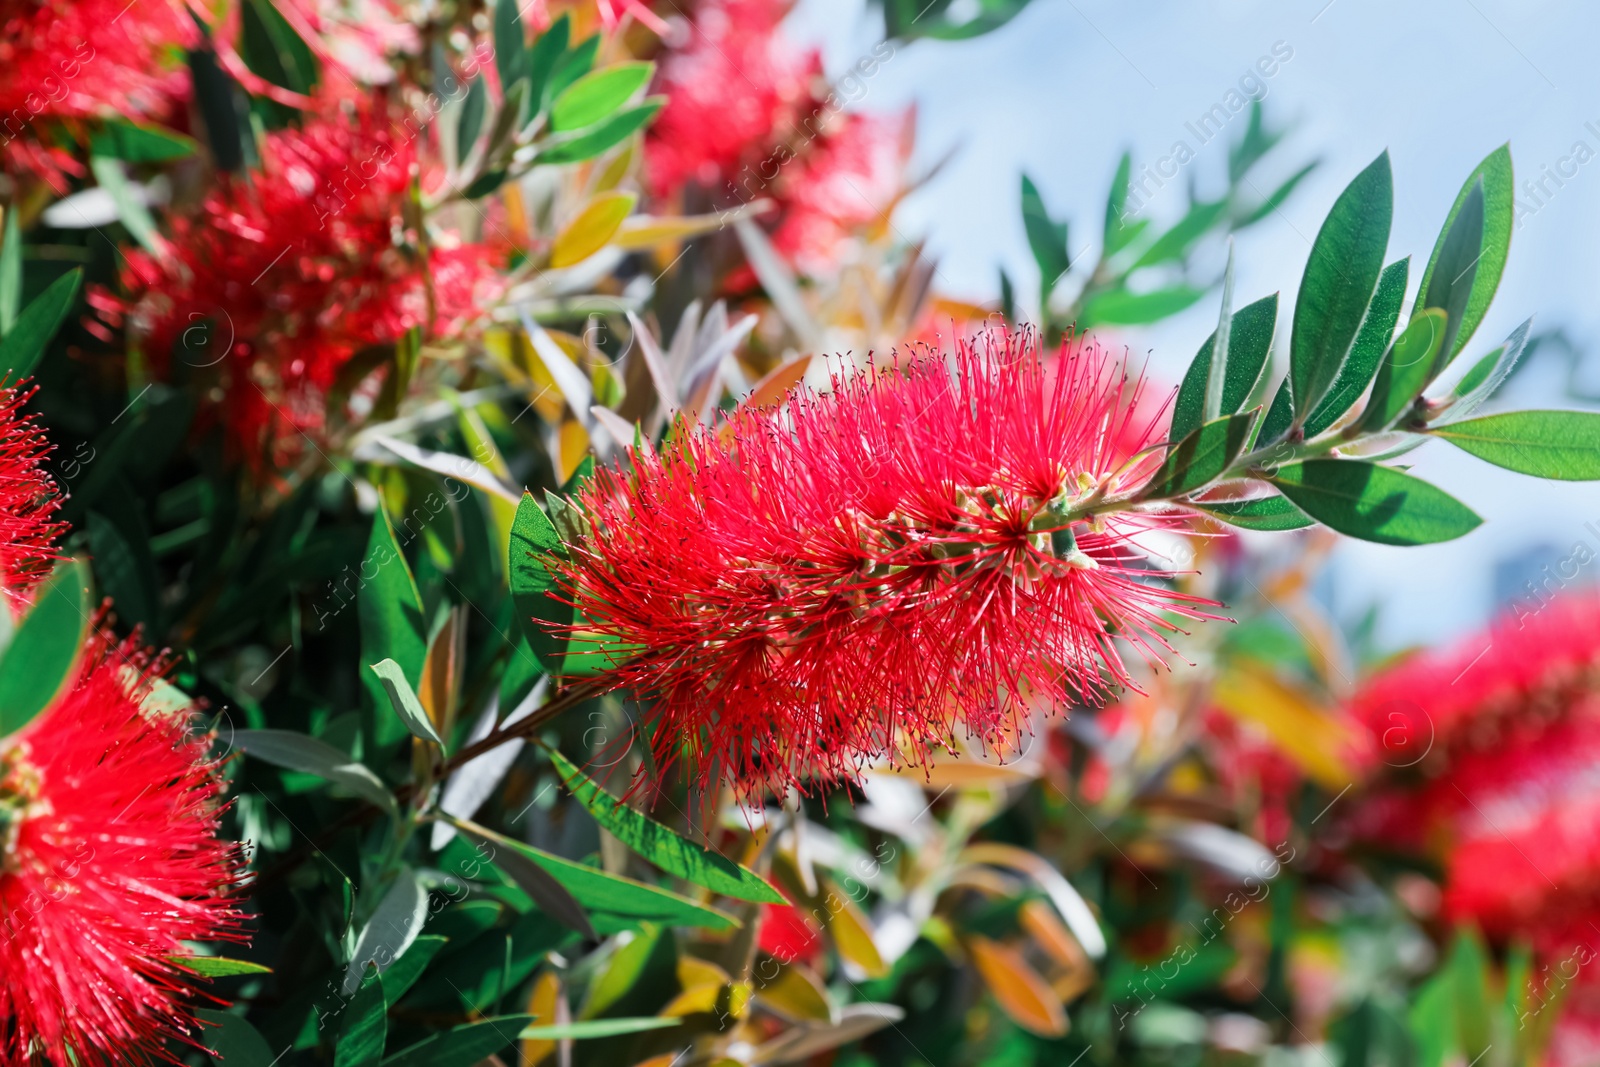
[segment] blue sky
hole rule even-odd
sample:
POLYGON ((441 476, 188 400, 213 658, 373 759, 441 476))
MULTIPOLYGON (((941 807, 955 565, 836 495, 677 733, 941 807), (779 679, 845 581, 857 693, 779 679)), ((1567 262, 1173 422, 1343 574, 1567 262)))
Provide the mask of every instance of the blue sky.
MULTIPOLYGON (((1209 2, 1126 3, 1115 0, 1036 0, 1015 21, 977 41, 903 44, 866 82, 857 107, 882 111, 918 104, 918 159, 927 164, 954 148, 956 158, 895 215, 895 228, 906 238, 927 237, 940 262, 937 286, 948 294, 992 299, 1002 263, 1025 292, 1036 282, 1019 217, 1018 173, 1029 172, 1055 215, 1074 220, 1074 247, 1093 238, 1116 157, 1131 148, 1138 163, 1153 163, 1181 139, 1198 144, 1187 127, 1269 56, 1290 53, 1263 82, 1270 118, 1294 127, 1262 176, 1282 177, 1313 156, 1324 162, 1284 209, 1238 239, 1236 292, 1246 301, 1279 289, 1291 305, 1313 236, 1342 185, 1387 147, 1396 176, 1396 220, 1388 254, 1424 260, 1463 177, 1495 146, 1510 141, 1519 181, 1544 179, 1537 198, 1526 192, 1500 294, 1467 354, 1487 352, 1531 314, 1537 329, 1559 327, 1590 352, 1580 370, 1600 393, 1600 67, 1591 55, 1600 35, 1600 7, 1591 0, 1213 0, 1209 2)), ((1453 543, 1410 550, 1351 543, 1339 550, 1330 583, 1335 609, 1352 617, 1374 598, 1386 604, 1381 636, 1389 644, 1451 637, 1485 622, 1505 586, 1569 559, 1581 539, 1597 557, 1575 579, 1600 579, 1600 519, 1600 486, 1552 483, 1504 472, 1434 443, 1413 454, 1416 472, 1463 498, 1487 520, 1477 531, 1453 543)), ((822 47, 829 72, 837 77, 870 51, 882 30, 877 10, 861 0, 803 0, 790 19, 794 34, 822 47)), ((1215 300, 1153 329, 1120 331, 1117 340, 1152 355, 1152 367, 1175 377, 1215 323, 1215 300)), ((1499 407, 1579 407, 1563 394, 1567 370, 1546 353, 1512 383, 1499 407)), ((1143 208, 1156 220, 1175 218, 1184 208, 1183 181, 1217 182, 1225 166, 1224 138, 1216 138, 1143 208)))

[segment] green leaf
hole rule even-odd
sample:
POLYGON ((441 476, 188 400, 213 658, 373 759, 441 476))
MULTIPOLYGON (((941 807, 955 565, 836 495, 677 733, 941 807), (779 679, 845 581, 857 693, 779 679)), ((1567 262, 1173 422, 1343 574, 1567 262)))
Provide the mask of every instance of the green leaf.
POLYGON ((1430 279, 1424 286, 1417 302, 1417 310, 1441 309, 1447 313, 1448 319, 1444 342, 1430 374, 1430 380, 1447 366, 1454 354, 1453 337, 1462 322, 1470 298, 1484 236, 1484 189, 1480 181, 1475 183, 1456 213, 1430 265, 1432 269, 1430 279))
POLYGON ((498 848, 511 850, 535 862, 559 882, 587 909, 646 921, 714 929, 730 929, 741 924, 733 917, 669 891, 573 862, 480 827, 467 828, 457 821, 457 828, 492 841, 498 848))
MULTIPOLYGON (((1278 302, 1278 293, 1249 304, 1232 315, 1221 408, 1221 414, 1235 414, 1248 399, 1266 365, 1274 335, 1278 302)), ((1204 393, 1209 375, 1216 335, 1214 331, 1202 346, 1187 370, 1175 403, 1170 436, 1180 440, 1203 422, 1204 393)))
POLYGON ((74 268, 58 278, 22 310, 15 323, 0 342, 0 378, 13 382, 32 373, 74 305, 83 276, 82 268, 74 268))
POLYGON ((0 737, 12 735, 25 727, 73 682, 91 622, 88 570, 80 560, 67 560, 58 565, 50 578, 37 589, 32 606, 18 624, 9 644, 0 653, 0 737))
POLYGON ((382 1061, 382 1067, 472 1067, 515 1042, 520 1031, 536 1017, 521 1014, 488 1018, 433 1035, 402 1050, 382 1061))
POLYGON ((1296 411, 1308 415, 1332 384, 1344 364, 1381 273, 1392 220, 1392 179, 1389 157, 1385 151, 1350 183, 1334 204, 1313 245, 1296 302, 1291 338, 1291 387, 1296 411))
POLYGON ((1103 256, 1108 257, 1125 247, 1136 231, 1124 221, 1131 174, 1131 154, 1125 151, 1120 160, 1111 186, 1106 208, 1104 235, 1103 256))
POLYGON ((580 135, 555 145, 540 154, 537 161, 548 164, 561 164, 578 162, 598 156, 646 125, 664 105, 666 98, 652 97, 640 104, 617 113, 580 135))
POLYGON ((481 75, 472 80, 464 99, 458 119, 456 144, 458 162, 468 158, 479 137, 487 111, 487 90, 485 81, 481 75))
MULTIPOLYGON (((362 582, 356 595, 361 637, 361 662, 370 664, 389 658, 398 665, 413 693, 419 685, 426 656, 426 631, 420 594, 384 507, 377 510, 359 576, 362 582)), ((389 751, 410 734, 403 720, 382 710, 391 706, 388 692, 376 673, 361 672, 363 684, 370 697, 372 713, 368 731, 375 752, 389 751)))
POLYGON ((401 956, 388 968, 381 975, 385 999, 389 1004, 397 1004, 422 975, 430 962, 449 941, 448 937, 432 935, 422 935, 417 937, 401 956))
POLYGON ((237 730, 233 739, 235 746, 248 755, 282 768, 323 778, 395 814, 398 810, 392 793, 370 768, 353 760, 345 752, 326 742, 295 731, 276 729, 237 730))
POLYGON ((3 240, 0 244, 0 337, 10 333, 16 322, 21 303, 23 244, 19 227, 20 210, 14 207, 5 211, 3 240))
POLYGON ((386 692, 392 707, 412 735, 439 745, 444 745, 435 727, 400 667, 393 659, 385 659, 369 667, 379 678, 386 692))
POLYGON ((165 163, 189 157, 197 151, 198 145, 194 139, 180 133, 157 126, 137 124, 121 120, 111 120, 91 137, 90 146, 92 155, 114 158, 133 163, 165 163))
POLYGON ((1452 392, 1453 400, 1445 415, 1450 421, 1468 417, 1485 401, 1489 399, 1510 374, 1526 348, 1531 328, 1531 318, 1526 320, 1509 336, 1504 344, 1487 355, 1463 377, 1452 392))
POLYGON ((1413 317, 1406 329, 1390 348, 1378 372, 1367 406, 1359 422, 1360 429, 1369 433, 1382 432, 1394 426, 1410 408, 1428 381, 1434 359, 1444 338, 1446 319, 1444 311, 1431 309, 1413 317))
POLYGON ((1463 450, 1494 465, 1533 476, 1568 481, 1600 480, 1600 413, 1571 411, 1538 410, 1510 412, 1457 422, 1432 430, 1432 435, 1445 439, 1463 450))
POLYGON ((369 964, 358 989, 349 1003, 344 1009, 342 1025, 335 1052, 334 1067, 377 1067, 381 1062, 387 1031, 386 1017, 387 1009, 383 984, 376 967, 369 964))
POLYGON ((1189 434, 1169 451, 1162 466, 1139 496, 1145 499, 1162 499, 1180 496, 1198 489, 1219 477, 1240 453, 1247 442, 1251 425, 1260 409, 1225 416, 1204 424, 1189 434))
POLYGON ((556 66, 566 51, 570 39, 571 19, 569 13, 563 13, 529 48, 530 111, 537 113, 543 108, 546 90, 556 66))
POLYGON ((1447 493, 1408 474, 1365 461, 1345 459, 1314 459, 1280 468, 1270 480, 1305 513, 1336 531, 1364 540, 1393 545, 1411 545, 1442 542, 1461 537, 1482 523, 1480 517, 1447 493))
POLYGON ((1301 182, 1315 170, 1320 163, 1313 161, 1298 170, 1275 189, 1255 208, 1238 220, 1235 224, 1235 230, 1243 229, 1260 221, 1279 209, 1301 182))
POLYGON ((598 1038, 674 1027, 682 1023, 678 1017, 656 1017, 613 1018, 575 1021, 567 1023, 527 1027, 518 1035, 520 1039, 553 1041, 598 1038))
POLYGON ((480 174, 463 192, 463 196, 468 200, 481 198, 497 190, 505 181, 507 174, 506 170, 500 169, 480 174))
POLYGON ((1257 436, 1257 445, 1265 445, 1277 440, 1291 427, 1294 417, 1294 407, 1289 379, 1285 378, 1280 384, 1263 420, 1257 436))
POLYGON ((1248 500, 1198 503, 1192 505, 1230 524, 1247 529, 1265 531, 1283 531, 1297 529, 1312 525, 1313 521, 1280 494, 1248 500))
POLYGON ((117 208, 120 221, 130 234, 142 247, 153 255, 160 256, 162 252, 161 242, 156 225, 147 208, 127 178, 120 160, 104 156, 90 156, 90 167, 98 185, 108 193, 117 208))
POLYGON ((546 914, 591 940, 598 939, 595 930, 583 908, 560 880, 516 847, 508 838, 463 820, 457 820, 452 822, 459 831, 488 847, 489 855, 484 858, 506 875, 546 914))
POLYGON ((629 62, 618 64, 587 74, 561 93, 551 107, 551 126, 555 131, 569 131, 589 126, 610 116, 647 83, 654 69, 654 64, 647 62, 629 62))
POLYGON ((1021 179, 1021 200, 1024 229, 1030 249, 1041 274, 1041 293, 1047 297, 1056 282, 1070 267, 1067 223, 1056 223, 1051 217, 1036 186, 1025 173, 1021 179))
POLYGON ((552 99, 558 97, 568 87, 591 70, 598 53, 600 37, 597 32, 578 43, 560 57, 552 70, 549 82, 549 94, 552 99))
POLYGON ((272 1067, 278 1058, 259 1032, 239 1014, 208 1009, 196 1009, 195 1016, 209 1027, 197 1035, 197 1039, 210 1053, 213 1061, 221 1067, 272 1067))
POLYGON ((168 956, 170 961, 200 976, 210 978, 272 973, 272 968, 246 961, 220 957, 194 956, 168 956))
MULTIPOLYGON (((366 966, 375 964, 381 972, 407 951, 429 917, 429 893, 413 868, 402 866, 378 902, 356 940, 341 988, 345 996, 355 993, 366 975, 366 966)), ((368 891, 369 885, 363 884, 363 892, 368 891)))
POLYGON ((1151 323, 1181 312, 1199 301, 1205 294, 1205 290, 1181 285, 1144 293, 1134 293, 1123 290, 1110 291, 1093 297, 1086 303, 1078 322, 1083 327, 1102 324, 1131 325, 1151 323))
POLYGON ((510 588, 519 623, 530 648, 548 673, 559 672, 567 638, 558 628, 571 623, 572 608, 546 595, 554 583, 546 560, 563 551, 561 536, 531 494, 525 493, 519 504, 511 531, 508 567, 510 588))
POLYGON ((549 755, 565 785, 600 825, 663 870, 702 887, 731 897, 754 902, 786 903, 786 899, 760 876, 716 852, 687 840, 667 827, 615 799, 562 754, 552 749, 549 755))
MULTIPOLYGON (((1442 274, 1447 284, 1464 269, 1458 257, 1452 257, 1453 269, 1445 266, 1447 247, 1462 215, 1481 182, 1481 239, 1474 255, 1470 291, 1458 319, 1451 315, 1450 348, 1442 351, 1437 369, 1442 369, 1459 353, 1481 323, 1501 279, 1507 258, 1514 220, 1514 177, 1509 145, 1503 145, 1490 153, 1466 179, 1445 221, 1421 281, 1421 308, 1442 307, 1430 298, 1433 293, 1446 291, 1435 285, 1435 274, 1442 274)), ((1474 229, 1469 219, 1464 228, 1474 229)))
POLYGON ((527 74, 528 51, 521 16, 519 3, 515 0, 496 0, 493 15, 493 37, 496 66, 499 76, 502 93, 508 93, 511 87, 527 74))
POLYGON ((1226 200, 1209 203, 1197 201, 1191 205, 1185 216, 1159 237, 1134 262, 1134 269, 1186 259, 1195 244, 1222 219, 1228 205, 1226 200))
POLYGON ((1387 266, 1381 275, 1374 295, 1351 347, 1350 354, 1328 392, 1305 423, 1304 431, 1308 439, 1324 431, 1350 410, 1373 380, 1394 334, 1405 293, 1410 261, 1408 257, 1387 266))

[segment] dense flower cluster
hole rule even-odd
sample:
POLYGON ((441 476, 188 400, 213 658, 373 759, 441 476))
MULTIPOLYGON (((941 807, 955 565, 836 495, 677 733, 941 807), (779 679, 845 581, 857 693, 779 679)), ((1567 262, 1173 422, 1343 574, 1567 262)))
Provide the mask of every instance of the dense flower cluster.
POLYGON ((44 464, 50 448, 34 418, 21 413, 33 391, 0 387, 0 589, 13 612, 23 608, 33 587, 48 574, 56 556, 55 543, 64 526, 51 520, 60 504, 60 492, 44 464))
POLYGON ((338 377, 357 355, 394 342, 415 326, 432 338, 465 331, 499 290, 493 255, 485 246, 463 243, 452 233, 430 233, 425 246, 410 206, 418 164, 418 130, 373 101, 329 100, 302 127, 269 134, 264 140, 261 172, 241 181, 224 176, 194 214, 173 218, 170 256, 129 252, 124 284, 131 295, 125 300, 101 299, 102 313, 114 323, 126 311, 154 366, 164 371, 176 360, 196 369, 215 368, 230 433, 247 459, 267 469, 280 468, 306 449, 301 434, 316 442, 328 423, 327 399, 338 377))
MULTIPOLYGON (((1450 920, 1477 925, 1494 937, 1530 942, 1545 961, 1561 961, 1580 950, 1600 960, 1600 703, 1600 589, 1564 594, 1536 612, 1509 617, 1447 651, 1414 657, 1374 678, 1360 695, 1354 709, 1371 728, 1389 763, 1407 770, 1366 800, 1357 823, 1362 836, 1389 847, 1438 855, 1445 868, 1444 905, 1450 920)), ((1600 973, 1592 965, 1573 975, 1584 985, 1596 985, 1600 973)))
POLYGON ((165 115, 189 87, 180 49, 195 43, 199 32, 186 4, 171 0, 0 0, 0 154, 8 169, 24 169, 60 181, 61 175, 83 173, 71 153, 52 143, 52 130, 44 128, 54 120, 111 117, 135 118, 165 115))
POLYGON ((173 957, 187 955, 185 940, 241 939, 234 889, 243 869, 239 848, 217 838, 221 781, 205 740, 192 738, 183 713, 140 709, 158 665, 133 642, 94 635, 71 688, 0 752, 0 820, 5 846, 0 862, 0 972, 7 979, 0 986, 0 1063, 11 1064, 45 1062, 63 1067, 147 1062, 169 1037, 204 1044, 186 999, 191 976, 173 957))
POLYGON ((579 628, 619 642, 631 652, 612 677, 657 697, 652 735, 660 760, 684 752, 702 781, 729 779, 748 792, 856 775, 873 758, 922 760, 960 726, 989 741, 1027 719, 1031 706, 1092 697, 1128 680, 1114 637, 1157 658, 1169 610, 1196 615, 1199 603, 1148 582, 1132 538, 1159 518, 1126 512, 1091 517, 1093 501, 1146 480, 1160 459, 1140 449, 1160 438, 1160 419, 1139 420, 1141 383, 1129 383, 1119 363, 1091 344, 1077 344, 1047 366, 1032 336, 995 334, 958 347, 949 361, 929 350, 835 383, 830 395, 792 394, 785 410, 742 411, 724 429, 686 433, 663 455, 635 455, 632 471, 604 470, 589 483, 579 503, 593 533, 557 569, 567 596, 586 618, 579 628))
MULTIPOLYGON (((902 189, 911 125, 909 113, 891 118, 845 112, 836 93, 821 95, 822 65, 817 51, 799 49, 784 38, 780 25, 789 5, 781 0, 713 0, 696 6, 687 44, 668 52, 661 61, 660 88, 669 101, 647 136, 647 176, 654 196, 675 199, 693 184, 719 209, 763 199, 774 202, 773 239, 778 250, 802 272, 821 274, 838 267, 840 243, 855 229, 883 223, 902 189)), ((743 273, 732 280, 735 286, 751 279, 743 273)))

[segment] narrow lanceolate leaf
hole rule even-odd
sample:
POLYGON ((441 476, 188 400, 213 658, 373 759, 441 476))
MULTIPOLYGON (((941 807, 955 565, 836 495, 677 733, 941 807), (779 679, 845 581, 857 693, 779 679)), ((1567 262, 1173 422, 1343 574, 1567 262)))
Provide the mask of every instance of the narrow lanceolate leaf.
POLYGON ((1445 311, 1448 317, 1444 342, 1433 366, 1430 380, 1449 363, 1454 353, 1453 338, 1462 323, 1472 291, 1484 236, 1485 204, 1482 180, 1474 183, 1453 218, 1430 266, 1430 276, 1417 300, 1417 310, 1439 309, 1445 311))
POLYGON ((20 307, 22 287, 22 243, 19 220, 20 211, 13 208, 5 212, 3 241, 0 241, 0 337, 9 333, 15 324, 20 307))
POLYGON ((376 969, 369 966, 355 995, 343 1009, 343 1018, 334 1058, 334 1067, 377 1067, 381 1062, 387 1032, 384 988, 376 969))
POLYGON ((1206 293, 1202 289, 1181 285, 1145 293, 1132 293, 1122 290, 1108 292, 1092 298, 1086 303, 1080 318, 1080 327, 1092 324, 1135 325, 1155 322, 1181 312, 1200 300, 1206 293))
POLYGON ((553 1041, 591 1039, 680 1026, 682 1019, 667 1017, 639 1017, 635 1018, 613 1018, 577 1021, 562 1024, 536 1025, 527 1027, 518 1035, 521 1039, 553 1041))
POLYGON ((1218 324, 1212 336, 1213 350, 1208 373, 1203 406, 1204 421, 1209 421, 1230 413, 1223 410, 1222 400, 1230 356, 1230 339, 1232 322, 1235 257, 1233 242, 1230 237, 1228 247, 1228 257, 1224 276, 1222 301, 1218 324))
POLYGON ((241 1014, 199 1008, 194 1015, 207 1025, 198 1037, 199 1042, 210 1052, 213 1063, 227 1067, 272 1067, 279 1054, 274 1052, 262 1036, 241 1014))
POLYGON ((584 908, 639 920, 716 929, 728 929, 740 925, 735 918, 672 892, 570 861, 477 826, 457 820, 457 830, 488 840, 501 852, 509 850, 528 858, 555 877, 584 908))
POLYGON ((1211 502, 1193 505, 1202 511, 1232 525, 1247 529, 1267 531, 1282 531, 1303 528, 1314 522, 1283 496, 1275 495, 1250 500, 1211 502))
POLYGON ((476 143, 481 132, 487 112, 487 91, 485 79, 480 75, 471 81, 458 118, 457 135, 457 159, 463 161, 467 159, 476 143))
POLYGON ((1485 401, 1490 398, 1511 373, 1526 348, 1531 329, 1531 318, 1526 320, 1510 335, 1502 346, 1485 356, 1458 384, 1454 391, 1455 397, 1446 415, 1447 421, 1467 418, 1485 401))
POLYGON ((1108 198, 1105 218, 1103 255, 1109 257, 1124 247, 1137 231, 1126 223, 1125 216, 1131 175, 1131 154, 1125 151, 1120 160, 1113 180, 1108 198))
POLYGON ((1066 223, 1056 223, 1051 217, 1036 186, 1026 174, 1021 177, 1022 213, 1025 233, 1031 251, 1041 274, 1041 291, 1047 295, 1055 282, 1070 267, 1066 223))
POLYGON ((1293 423, 1295 411, 1289 378, 1285 378, 1280 384, 1262 422, 1255 442, 1256 446, 1268 444, 1281 438, 1288 430, 1293 423))
POLYGON ((386 1003, 396 1004, 422 975, 427 966, 448 942, 448 937, 432 935, 420 935, 412 944, 381 976, 386 1003))
POLYGON ((653 96, 639 104, 618 112, 573 138, 562 142, 541 153, 538 157, 539 162, 553 164, 580 162, 600 155, 649 123, 665 103, 664 97, 653 96))
POLYGON ((559 233, 553 243, 550 255, 550 266, 554 268, 567 267, 582 261, 605 247, 631 212, 637 200, 635 193, 611 192, 599 195, 589 202, 574 220, 559 233))
POLYGON ((1382 271, 1392 218, 1392 176, 1386 151, 1351 182, 1335 203, 1315 240, 1298 295, 1291 337, 1291 384, 1296 411, 1309 414, 1331 385, 1345 361, 1382 271))
POLYGON ((1375 293, 1353 343, 1349 355, 1330 389, 1306 421, 1304 428, 1306 437, 1314 437, 1333 425, 1355 405, 1377 374, 1383 357, 1391 342, 1405 295, 1410 261, 1408 257, 1386 266, 1380 277, 1375 293))
MULTIPOLYGON (((1237 413, 1248 399, 1266 365, 1275 331, 1278 293, 1246 305, 1232 315, 1220 415, 1237 413)), ((1187 371, 1175 403, 1170 436, 1180 440, 1203 422, 1203 396, 1208 381, 1216 338, 1215 331, 1202 346, 1187 371)))
POLYGON ((551 127, 557 131, 574 130, 591 125, 610 116, 649 81, 654 65, 648 62, 620 63, 586 75, 567 88, 551 105, 551 127))
POLYGON ((15 383, 18 379, 31 375, 75 303, 83 275, 82 268, 75 268, 58 278, 22 310, 12 327, 0 342, 0 379, 15 383))
POLYGON ((614 798, 558 751, 551 750, 551 759, 567 787, 599 824, 661 869, 702 887, 727 896, 754 902, 785 903, 785 898, 760 876, 716 852, 691 842, 660 823, 632 809, 614 798))
POLYGON ((184 968, 197 975, 210 978, 272 973, 272 968, 246 961, 220 957, 184 956, 168 956, 168 960, 184 968))
POLYGON ((346 753, 323 741, 294 731, 276 729, 238 730, 233 737, 233 744, 248 755, 279 767, 320 777, 395 814, 396 804, 393 795, 373 771, 350 758, 346 753))
POLYGON ((1206 423, 1191 433, 1170 450, 1162 466, 1141 495, 1148 499, 1172 498, 1199 489, 1221 475, 1241 452, 1248 438, 1250 426, 1260 409, 1224 417, 1206 423))
POLYGON ((428 913, 428 894, 413 870, 404 867, 380 900, 358 938, 345 974, 342 988, 346 996, 357 991, 368 964, 375 964, 380 972, 386 969, 405 952, 420 933, 428 913))
POLYGON ((1433 435, 1441 437, 1478 458, 1507 469, 1544 478, 1573 481, 1600 480, 1600 413, 1571 411, 1540 410, 1511 412, 1457 422, 1432 430, 1433 435))
POLYGON ((402 1050, 382 1061, 382 1067, 473 1067, 514 1042, 517 1034, 533 1020, 533 1016, 522 1014, 488 1018, 433 1035, 402 1050))
POLYGON ((547 595, 553 583, 547 563, 549 557, 563 549, 559 533, 531 494, 525 494, 519 503, 511 533, 508 563, 509 584, 517 616, 531 649, 548 672, 559 670, 567 638, 556 629, 571 623, 572 609, 547 595))
POLYGON ((398 664, 392 659, 385 659, 369 667, 380 680, 387 694, 390 704, 397 715, 413 735, 442 746, 442 742, 434 725, 398 664))
POLYGON ((970 935, 965 945, 977 971, 1004 1012, 1015 1022, 1026 1030, 1044 1037, 1058 1037, 1066 1032, 1068 1023, 1060 998, 1017 949, 977 935, 970 935))
MULTIPOLYGON (((390 658, 398 664, 413 692, 420 682, 426 656, 426 637, 423 623, 421 597, 384 508, 378 508, 360 572, 362 583, 357 595, 362 661, 369 664, 390 658)), ((378 750, 390 749, 409 734, 402 720, 387 711, 390 697, 376 674, 363 671, 362 681, 371 698, 374 715, 369 736, 378 750)))
POLYGON ((1393 427, 1411 407, 1429 379, 1434 359, 1444 339, 1446 323, 1445 312, 1432 308, 1413 318, 1407 328, 1391 347, 1380 368, 1367 405, 1358 425, 1365 432, 1378 433, 1393 427))
POLYGON ((506 838, 464 820, 455 820, 454 824, 460 832, 481 843, 490 853, 488 859, 522 889, 544 913, 591 939, 596 939, 596 933, 584 909, 561 882, 506 838))
POLYGON ((89 578, 86 566, 76 559, 60 563, 51 578, 37 590, 33 604, 17 626, 9 643, 0 654, 0 737, 9 736, 24 728, 71 683, 83 650, 90 623, 89 578))
POLYGON ((1295 504, 1313 518, 1335 530, 1360 539, 1391 545, 1414 545, 1454 540, 1480 525, 1481 518, 1456 499, 1432 485, 1403 472, 1364 461, 1341 459, 1315 459, 1281 468, 1270 480, 1295 504))
MULTIPOLYGON (((1420 308, 1445 306, 1431 302, 1428 294, 1440 290, 1436 284, 1436 275, 1450 272, 1445 263, 1447 248, 1476 187, 1481 184, 1482 217, 1479 240, 1472 270, 1470 292, 1461 310, 1459 322, 1452 313, 1450 348, 1441 352, 1438 369, 1442 369, 1459 353, 1481 323, 1501 279, 1508 254, 1514 219, 1514 180, 1509 146, 1503 145, 1488 155, 1465 181, 1448 215, 1422 278, 1420 308)), ((1463 268, 1458 259, 1456 263, 1454 278, 1463 268)))
POLYGON ((519 3, 515 0, 496 0, 493 13, 493 34, 496 64, 503 93, 509 93, 511 87, 527 74, 528 58, 519 3))

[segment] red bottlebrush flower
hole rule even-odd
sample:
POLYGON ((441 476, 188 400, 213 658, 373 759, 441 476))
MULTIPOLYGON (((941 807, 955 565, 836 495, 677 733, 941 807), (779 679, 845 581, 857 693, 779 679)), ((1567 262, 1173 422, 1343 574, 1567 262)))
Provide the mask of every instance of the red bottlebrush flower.
POLYGON ((13 388, 0 388, 0 586, 15 613, 26 605, 33 587, 47 575, 58 556, 54 545, 65 526, 51 519, 60 505, 60 493, 44 462, 51 449, 33 417, 22 415, 22 409, 33 393, 13 388))
POLYGON ((1145 582, 1133 537, 1164 518, 1125 511, 1080 521, 1060 518, 1099 495, 1137 486, 1160 464, 1158 452, 1139 452, 1160 436, 1160 418, 1136 422, 1140 390, 1100 348, 1080 343, 1047 368, 1033 336, 995 334, 957 348, 950 362, 929 351, 835 384, 831 395, 792 394, 786 410, 743 411, 724 428, 687 431, 665 456, 635 454, 633 471, 603 470, 584 489, 578 505, 591 530, 556 568, 566 596, 586 617, 578 628, 617 642, 629 651, 614 678, 656 698, 652 738, 659 761, 684 750, 702 783, 727 778, 745 793, 854 776, 874 758, 923 760, 960 725, 990 743, 1027 718, 1030 703, 1093 697, 1128 680, 1113 634, 1155 659, 1174 625, 1162 612, 1198 615, 1197 601, 1145 582))
POLYGON ((92 638, 73 686, 0 752, 0 804, 6 846, 0 862, 0 970, 7 978, 0 990, 0 1062, 99 1065, 149 1062, 169 1037, 194 1043, 199 1027, 186 1003, 187 971, 168 957, 187 955, 184 940, 243 939, 233 893, 243 869, 239 849, 216 838, 222 782, 202 740, 191 738, 182 714, 142 711, 140 704, 157 664, 131 640, 119 644, 103 633, 92 638))
POLYGON ((187 92, 188 80, 181 50, 197 42, 197 26, 184 3, 167 0, 0 0, 0 119, 6 163, 57 180, 62 172, 76 174, 82 170, 69 153, 50 145, 41 124, 54 120, 162 115, 187 92))
POLYGON ((1369 724, 1386 762, 1405 771, 1372 795, 1355 817, 1357 832, 1366 840, 1410 849, 1423 848, 1438 856, 1445 868, 1444 910, 1452 920, 1476 923, 1492 936, 1524 938, 1548 954, 1600 938, 1600 780, 1600 637, 1600 590, 1586 590, 1556 598, 1536 613, 1522 611, 1447 651, 1414 657, 1374 678, 1357 698, 1355 712, 1369 724))
POLYGON ((491 252, 446 232, 429 233, 426 255, 407 209, 421 132, 372 103, 348 105, 324 99, 325 110, 298 129, 279 131, 264 139, 262 171, 243 182, 226 176, 195 213, 173 221, 172 254, 164 260, 130 250, 123 282, 132 295, 124 302, 96 294, 103 316, 114 322, 127 313, 158 371, 177 359, 215 374, 224 399, 225 421, 237 447, 259 468, 282 469, 323 436, 329 413, 337 420, 354 417, 351 409, 327 411, 327 399, 342 371, 365 349, 394 342, 415 326, 432 338, 460 335, 500 290, 491 252))
MULTIPOLYGON (((736 180, 741 168, 756 163, 761 155, 798 133, 798 120, 813 104, 811 84, 821 73, 820 56, 814 51, 798 51, 785 40, 778 29, 790 5, 784 0, 709 0, 694 7, 689 43, 662 58, 658 85, 669 101, 648 132, 646 157, 649 182, 656 197, 672 197, 691 181, 717 194, 736 180)), ((742 201, 765 195, 759 189, 737 195, 742 201)), ((756 178, 763 186, 771 175, 756 178)))

